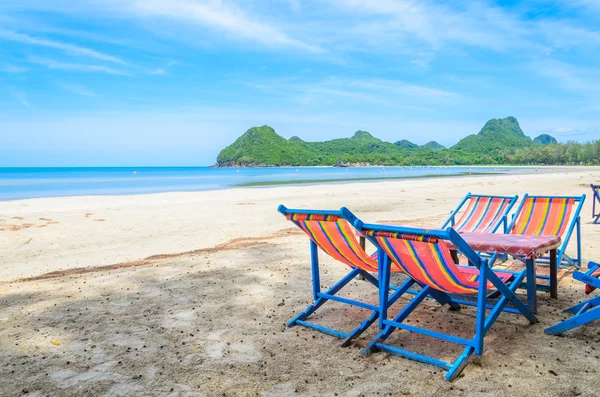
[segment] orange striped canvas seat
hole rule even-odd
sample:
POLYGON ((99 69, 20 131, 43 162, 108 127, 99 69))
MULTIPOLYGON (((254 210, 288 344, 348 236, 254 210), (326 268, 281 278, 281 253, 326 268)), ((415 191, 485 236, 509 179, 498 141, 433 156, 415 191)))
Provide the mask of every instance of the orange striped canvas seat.
MULTIPOLYGON (((347 265, 352 268, 358 268, 370 272, 377 272, 378 268, 377 254, 376 252, 372 255, 367 254, 358 241, 352 228, 346 220, 335 215, 307 214, 301 214, 295 213, 286 215, 286 219, 296 222, 315 244, 331 257, 347 265)), ((401 271, 397 266, 393 266, 391 271, 401 271)))
MULTIPOLYGON (((438 238, 399 233, 368 230, 365 235, 373 237, 392 261, 392 264, 397 266, 404 272, 413 279, 436 290, 448 293, 463 294, 476 294, 478 290, 478 283, 479 269, 472 267, 460 267, 455 264, 445 241, 438 238)), ((504 282, 512 278, 513 274, 495 270, 496 275, 504 282)), ((493 288, 490 282, 487 287, 493 288)))
POLYGON ((462 214, 460 218, 453 227, 456 231, 463 232, 493 233, 502 220, 507 211, 515 199, 511 197, 471 196, 467 208, 462 214))
MULTIPOLYGON (((588 295, 592 293, 596 288, 595 286, 586 283, 585 286, 585 294, 588 295)), ((600 270, 596 270, 596 271, 591 272, 590 276, 595 278, 599 278, 600 280, 600 270)))
POLYGON ((569 224, 573 208, 576 200, 573 198, 551 197, 525 197, 518 217, 510 233, 522 235, 541 235, 562 236, 569 224))

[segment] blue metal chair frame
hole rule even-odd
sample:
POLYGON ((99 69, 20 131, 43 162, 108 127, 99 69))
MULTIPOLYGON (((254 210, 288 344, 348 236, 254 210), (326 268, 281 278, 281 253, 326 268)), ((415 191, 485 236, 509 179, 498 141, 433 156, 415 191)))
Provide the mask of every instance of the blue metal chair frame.
MULTIPOLYGON (((549 335, 559 335, 574 328, 587 324, 592 321, 600 319, 600 296, 597 296, 567 309, 563 312, 574 314, 572 317, 545 329, 545 333, 549 335)), ((584 283, 600 289, 600 279, 591 276, 592 273, 600 268, 599 264, 595 262, 589 262, 588 265, 589 270, 585 273, 578 271, 574 272, 573 278, 584 283)))
MULTIPOLYGON (((321 292, 319 261, 317 244, 310 240, 312 286, 314 302, 287 323, 287 327, 292 327, 296 325, 300 325, 343 339, 341 346, 349 346, 354 338, 359 336, 379 318, 380 307, 376 305, 341 297, 336 295, 357 276, 361 276, 368 282, 377 288, 381 287, 378 279, 363 269, 354 268, 338 282, 325 292, 321 292), (308 317, 317 311, 326 301, 334 301, 371 310, 372 314, 359 325, 348 333, 316 324, 307 321, 308 317)), ((289 214, 308 214, 333 215, 345 219, 352 225, 359 219, 347 210, 343 212, 336 210, 313 210, 289 209, 281 204, 277 210, 285 216, 289 214)), ((393 288, 386 289, 394 291, 388 298, 390 302, 394 302, 406 291, 401 288, 393 288)), ((293 222, 299 227, 298 222, 293 222)))
POLYGON ((594 196, 593 201, 592 213, 593 221, 594 224, 599 224, 600 222, 600 209, 597 213, 596 210, 596 205, 600 203, 600 185, 590 184, 592 185, 590 185, 593 191, 594 196))
POLYGON ((498 198, 511 199, 505 211, 505 215, 502 217, 502 221, 495 226, 491 233, 495 233, 503 224, 505 231, 508 226, 508 220, 507 216, 510 211, 518 200, 518 195, 510 196, 503 196, 487 195, 473 194, 469 192, 465 196, 456 208, 452 211, 451 211, 449 216, 446 220, 441 227, 442 230, 448 227, 454 227, 456 222, 456 216, 465 204, 471 199, 481 197, 498 198))
MULTIPOLYGON (((515 294, 525 275, 525 271, 519 272, 508 286, 498 278, 491 268, 488 260, 480 257, 460 236, 454 229, 450 228, 443 230, 430 230, 369 224, 364 224, 357 220, 354 226, 361 232, 370 230, 394 232, 434 237, 452 242, 469 260, 480 271, 476 306, 477 306, 475 333, 473 339, 466 339, 402 323, 411 314, 426 297, 431 297, 441 303, 448 303, 451 308, 456 308, 458 303, 454 296, 442 291, 436 290, 428 286, 421 285, 421 290, 391 321, 387 317, 388 309, 393 303, 383 291, 387 290, 390 280, 390 260, 375 238, 368 238, 378 248, 380 276, 380 310, 379 327, 381 331, 365 350, 365 355, 381 350, 420 362, 436 366, 447 370, 445 378, 451 381, 459 375, 467 364, 469 357, 473 354, 480 356, 483 352, 484 337, 492 326, 502 311, 516 312, 525 316, 532 324, 538 321, 536 317, 528 308, 515 294), (454 362, 447 362, 428 356, 385 344, 385 340, 397 329, 402 329, 465 346, 464 350, 454 362), (487 292, 488 281, 494 285, 501 295, 493 306, 488 305, 487 292), (510 302, 516 310, 507 310, 506 305, 510 302), (490 312, 486 317, 486 311, 489 307, 490 312)), ((410 278, 402 285, 403 289, 419 283, 410 278)))
MULTIPOLYGON (((575 202, 578 203, 572 215, 569 226, 562 240, 562 245, 557 251, 557 255, 556 266, 573 266, 577 268, 581 268, 582 260, 581 237, 581 220, 580 215, 586 196, 585 194, 578 196, 549 196, 531 195, 525 194, 515 214, 513 214, 511 222, 505 232, 510 233, 513 229, 527 198, 531 197, 536 198, 557 198, 574 199, 575 202), (566 254, 566 249, 574 231, 576 232, 577 246, 577 257, 572 257, 566 254)), ((550 256, 546 256, 536 259, 537 264, 550 264, 550 256)), ((493 265, 498 255, 494 255, 491 260, 491 264, 493 265)), ((540 278, 548 279, 548 276, 537 276, 540 278)))

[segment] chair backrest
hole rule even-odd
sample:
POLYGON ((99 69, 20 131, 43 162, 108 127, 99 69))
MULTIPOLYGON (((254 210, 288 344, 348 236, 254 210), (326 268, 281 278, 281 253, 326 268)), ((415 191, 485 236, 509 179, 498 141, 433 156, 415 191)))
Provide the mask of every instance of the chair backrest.
POLYGON ((590 185, 594 193, 595 200, 599 202, 600 202, 600 185, 590 184, 592 185, 590 185))
POLYGON ((463 200, 442 227, 452 226, 456 230, 460 232, 494 233, 500 226, 503 219, 513 207, 519 196, 498 196, 480 195, 468 193, 463 200), (461 210, 466 203, 466 208, 462 213, 461 210), (460 218, 456 221, 456 216, 460 213, 460 218), (452 220, 457 222, 452 225, 452 220))
POLYGON ((530 196, 526 194, 523 199, 509 228, 511 234, 528 235, 540 235, 563 236, 568 228, 572 226, 579 215, 582 206, 585 199, 585 195, 579 196, 530 196))
MULTIPOLYGON (((279 211, 306 233, 313 242, 325 253, 335 259, 353 268, 359 268, 371 272, 377 271, 377 259, 368 255, 361 246, 356 236, 355 231, 346 218, 340 211, 325 211, 288 209, 284 206, 280 206, 279 211)), ((352 215, 351 221, 356 218, 352 215)))
POLYGON ((451 241, 455 246, 466 252, 468 257, 473 260, 479 265, 480 259, 470 248, 462 238, 451 228, 444 230, 426 230, 410 228, 368 224, 363 224, 358 227, 364 235, 374 239, 377 245, 381 248, 394 264, 401 268, 408 276, 420 283, 437 290, 449 293, 467 294, 478 293, 478 277, 479 273, 477 267, 469 274, 460 271, 455 264, 451 256, 446 241, 451 241))

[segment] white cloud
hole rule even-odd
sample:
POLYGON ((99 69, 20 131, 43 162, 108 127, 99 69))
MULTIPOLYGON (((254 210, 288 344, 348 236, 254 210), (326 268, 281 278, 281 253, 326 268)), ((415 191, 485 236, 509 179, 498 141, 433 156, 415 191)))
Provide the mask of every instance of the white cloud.
POLYGON ((587 96, 591 96, 596 98, 600 97, 600 70, 587 68, 578 67, 567 63, 549 59, 548 59, 530 65, 538 74, 551 80, 556 84, 565 90, 580 95, 587 96))
POLYGON ((28 59, 30 63, 44 66, 50 69, 69 71, 88 72, 96 72, 117 75, 129 75, 126 72, 101 65, 96 65, 73 63, 59 61, 51 59, 38 57, 34 56, 30 56, 28 59))
POLYGON ((225 6, 221 1, 197 2, 189 0, 133 0, 130 5, 130 11, 134 11, 137 16, 144 17, 155 17, 171 19, 177 21, 186 21, 200 24, 224 31, 235 36, 254 41, 271 46, 290 47, 316 53, 323 52, 323 49, 317 46, 308 44, 300 40, 294 39, 274 26, 260 21, 256 18, 248 16, 239 8, 232 6, 225 6))
POLYGON ((58 83, 57 85, 66 91, 83 97, 97 97, 97 94, 93 91, 86 87, 81 85, 68 83, 58 83))
POLYGON ((0 72, 11 73, 22 73, 28 71, 28 68, 9 64, 5 64, 7 65, 0 66, 0 72))
POLYGON ((128 63, 121 59, 89 48, 71 44, 28 35, 6 30, 0 29, 0 39, 8 40, 30 45, 46 47, 60 50, 71 55, 78 55, 87 57, 102 61, 114 63, 121 65, 128 65, 128 63))
POLYGON ((25 94, 21 92, 12 92, 12 95, 20 104, 29 109, 33 109, 33 107, 31 104, 28 100, 25 94))

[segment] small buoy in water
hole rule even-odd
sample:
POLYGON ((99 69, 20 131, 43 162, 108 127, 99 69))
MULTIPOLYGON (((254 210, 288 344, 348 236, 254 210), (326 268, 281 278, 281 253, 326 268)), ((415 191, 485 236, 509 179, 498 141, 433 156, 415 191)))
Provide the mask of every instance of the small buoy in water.
POLYGON ((296 169, 296 172, 298 172, 298 169, 296 169))
POLYGON ((137 171, 134 171, 133 174, 136 175, 137 175, 137 171))
POLYGON ((238 172, 240 172, 239 168, 237 171, 238 172))

